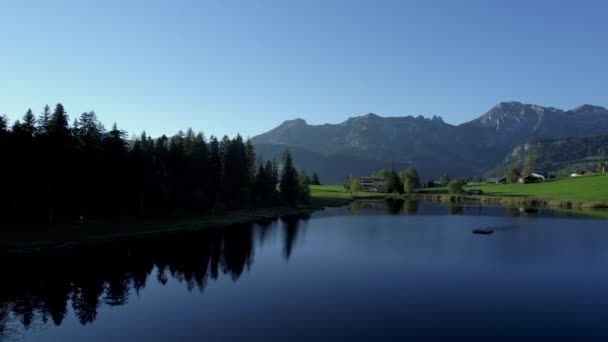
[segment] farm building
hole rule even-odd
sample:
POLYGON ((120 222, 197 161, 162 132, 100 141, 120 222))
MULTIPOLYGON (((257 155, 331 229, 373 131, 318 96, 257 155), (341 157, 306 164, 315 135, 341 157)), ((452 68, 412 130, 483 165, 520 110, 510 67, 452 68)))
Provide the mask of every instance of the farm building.
POLYGON ((376 176, 373 176, 369 177, 356 177, 364 191, 380 192, 384 191, 384 181, 385 181, 384 177, 376 176))
POLYGON ((535 173, 531 173, 527 175, 519 178, 518 182, 521 183, 525 184, 526 183, 532 183, 541 181, 545 179, 546 178, 542 175, 535 173))

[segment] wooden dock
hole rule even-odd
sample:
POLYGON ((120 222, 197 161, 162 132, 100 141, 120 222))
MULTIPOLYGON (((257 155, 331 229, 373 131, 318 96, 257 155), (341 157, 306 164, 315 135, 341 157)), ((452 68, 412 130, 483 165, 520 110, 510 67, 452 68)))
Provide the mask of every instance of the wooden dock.
POLYGON ((492 234, 494 231, 492 229, 486 228, 481 228, 477 229, 474 229, 472 232, 475 234, 486 234, 484 235, 492 234))

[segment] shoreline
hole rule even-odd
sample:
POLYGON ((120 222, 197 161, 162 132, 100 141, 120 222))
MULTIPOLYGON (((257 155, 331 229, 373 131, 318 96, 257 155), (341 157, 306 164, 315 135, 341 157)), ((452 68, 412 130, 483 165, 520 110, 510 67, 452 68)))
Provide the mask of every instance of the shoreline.
POLYGON ((190 233, 210 229, 221 228, 308 215, 320 208, 282 208, 267 208, 249 211, 229 212, 221 214, 195 214, 169 217, 139 218, 129 217, 93 220, 80 224, 66 222, 52 225, 40 224, 14 225, 6 228, 0 235, 4 239, 0 244, 0 256, 15 255, 24 255, 53 252, 59 252, 138 240, 153 239, 190 233), (67 238, 43 236, 49 232, 61 235, 71 235, 67 238), (37 238, 31 239, 23 238, 29 236, 37 234, 37 238))
POLYGON ((363 194, 345 194, 339 197, 325 198, 313 198, 311 205, 303 207, 282 207, 266 208, 244 211, 225 212, 221 214, 185 214, 181 216, 163 217, 104 219, 93 220, 82 224, 64 223, 53 225, 40 224, 36 225, 14 225, 0 233, 3 239, 0 243, 0 256, 13 255, 23 255, 43 253, 69 251, 81 248, 87 248, 116 243, 149 239, 154 239, 210 229, 306 216, 329 207, 338 207, 347 205, 357 200, 418 200, 442 203, 469 203, 495 205, 507 207, 521 207, 557 209, 582 212, 598 218, 608 218, 608 204, 576 201, 569 201, 541 198, 500 196, 437 194, 430 193, 406 194, 367 193, 363 194), (34 239, 26 238, 30 236, 38 236, 34 239))
POLYGON ((478 195, 456 194, 446 194, 420 193, 418 194, 404 194, 400 196, 403 199, 416 199, 440 202, 444 203, 465 202, 474 202, 484 204, 499 204, 505 206, 513 205, 521 206, 553 208, 572 209, 577 209, 581 210, 590 209, 608 209, 608 203, 591 201, 569 200, 563 200, 552 198, 531 197, 514 195, 510 196, 478 195))
POLYGON ((108 244, 147 239, 152 239, 209 229, 222 228, 245 224, 250 224, 273 220, 286 219, 306 216, 329 207, 340 207, 359 199, 383 199, 387 197, 374 195, 357 195, 345 197, 325 198, 313 198, 310 205, 298 207, 275 207, 247 210, 229 211, 221 213, 190 214, 141 218, 131 217, 95 219, 81 224, 66 222, 55 224, 16 224, 0 230, 0 256, 52 252, 98 246, 108 244), (69 235, 68 238, 59 238, 55 235, 69 235), (27 238, 34 235, 36 238, 27 238))

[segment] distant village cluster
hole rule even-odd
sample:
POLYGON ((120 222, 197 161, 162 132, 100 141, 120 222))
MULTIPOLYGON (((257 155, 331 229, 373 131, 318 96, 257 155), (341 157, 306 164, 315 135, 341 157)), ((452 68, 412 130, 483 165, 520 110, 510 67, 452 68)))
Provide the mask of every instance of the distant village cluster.
MULTIPOLYGON (((413 168, 409 168, 398 174, 400 182, 399 189, 388 183, 393 183, 392 174, 397 174, 395 171, 379 170, 371 176, 367 176, 349 177, 345 185, 346 190, 352 192, 353 186, 361 191, 372 192, 395 192, 395 188, 399 190, 398 192, 409 192, 406 185, 408 170, 415 175, 415 192, 424 192, 427 188, 443 187, 451 185, 455 181, 460 182, 459 187, 455 189, 464 192, 461 188, 465 185, 498 184, 511 184, 515 183, 524 184, 541 182, 549 179, 556 178, 556 175, 545 170, 537 170, 533 172, 520 173, 518 170, 514 169, 509 170, 504 177, 490 177, 483 179, 479 176, 472 179, 466 178, 451 179, 446 175, 441 176, 440 180, 431 180, 426 183, 420 183, 417 172, 413 168), (356 181, 356 186, 351 184, 356 181)), ((569 177, 577 177, 597 173, 592 171, 584 169, 581 169, 569 174, 569 177)), ((466 191, 472 195, 481 195, 484 191, 473 189, 466 191)), ((599 163, 597 172, 605 174, 605 163, 599 163)))

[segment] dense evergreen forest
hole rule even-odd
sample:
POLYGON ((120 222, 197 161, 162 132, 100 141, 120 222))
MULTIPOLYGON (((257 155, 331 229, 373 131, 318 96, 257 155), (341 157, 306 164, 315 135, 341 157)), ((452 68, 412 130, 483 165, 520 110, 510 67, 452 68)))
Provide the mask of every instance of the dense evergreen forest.
POLYGON ((6 117, 0 116, 0 177, 3 183, 0 194, 0 213, 4 221, 53 222, 93 217, 109 217, 129 215, 147 216, 171 213, 176 211, 205 212, 211 210, 227 210, 284 205, 296 205, 308 201, 310 177, 294 169, 290 153, 286 150, 280 162, 256 158, 253 146, 239 135, 231 139, 225 135, 221 140, 214 136, 208 138, 190 129, 170 137, 164 135, 155 139, 144 133, 128 141, 126 133, 114 124, 109 131, 99 122, 94 112, 83 113, 70 126, 67 112, 61 104, 57 104, 53 112, 47 105, 38 117, 30 110, 19 120, 10 125, 6 117))

